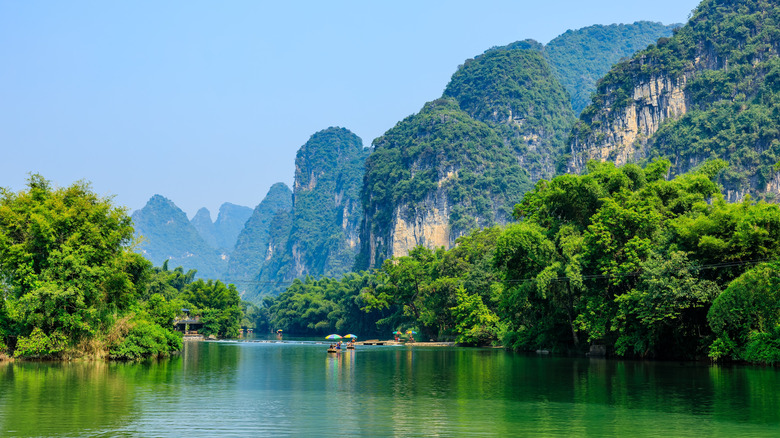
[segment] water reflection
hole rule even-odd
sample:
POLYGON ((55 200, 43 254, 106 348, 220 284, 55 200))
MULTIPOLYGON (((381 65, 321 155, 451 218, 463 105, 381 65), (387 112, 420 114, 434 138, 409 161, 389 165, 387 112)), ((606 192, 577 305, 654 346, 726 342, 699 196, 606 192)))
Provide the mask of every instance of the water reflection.
POLYGON ((310 342, 203 342, 186 344, 182 356, 156 362, 119 364, 89 363, 62 364, 40 363, 0 363, 0 436, 345 436, 411 436, 622 435, 629 431, 636 436, 723 436, 736 435, 773 436, 780 427, 780 372, 770 368, 620 361, 513 354, 499 350, 368 346, 333 354, 326 353, 327 345, 310 342))
POLYGON ((131 415, 135 395, 134 386, 128 385, 124 376, 115 372, 117 367, 102 362, 88 363, 32 363, 24 362, 8 363, 0 362, 0 436, 29 436, 46 435, 45 431, 55 431, 59 434, 72 436, 92 430, 117 429, 131 415))

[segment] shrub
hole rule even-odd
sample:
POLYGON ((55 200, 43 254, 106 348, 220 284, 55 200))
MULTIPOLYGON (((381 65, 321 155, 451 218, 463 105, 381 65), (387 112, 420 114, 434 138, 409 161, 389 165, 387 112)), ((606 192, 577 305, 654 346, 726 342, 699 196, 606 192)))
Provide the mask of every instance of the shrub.
POLYGON ((43 358, 55 356, 63 352, 67 345, 66 337, 60 333, 53 333, 50 335, 45 334, 40 328, 35 328, 29 336, 25 336, 19 337, 14 354, 15 357, 34 358, 43 358))

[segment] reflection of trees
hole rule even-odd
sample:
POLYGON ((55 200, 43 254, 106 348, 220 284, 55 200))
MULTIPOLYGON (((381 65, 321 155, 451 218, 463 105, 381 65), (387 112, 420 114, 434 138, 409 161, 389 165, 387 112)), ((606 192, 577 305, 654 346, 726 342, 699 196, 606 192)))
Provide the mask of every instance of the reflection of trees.
POLYGON ((97 361, 85 363, 0 363, 0 436, 9 431, 18 436, 77 436, 87 430, 116 430, 136 413, 131 410, 134 404, 135 392, 132 385, 128 385, 126 379, 112 371, 112 365, 97 361))

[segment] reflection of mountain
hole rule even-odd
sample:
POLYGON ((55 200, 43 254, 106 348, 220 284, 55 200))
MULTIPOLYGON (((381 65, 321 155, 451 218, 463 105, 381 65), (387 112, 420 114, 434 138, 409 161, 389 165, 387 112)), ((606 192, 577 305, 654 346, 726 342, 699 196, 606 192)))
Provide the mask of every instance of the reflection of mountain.
POLYGON ((125 374, 138 371, 132 367, 118 367, 105 361, 69 361, 65 363, 17 363, 0 362, 0 405, 2 409, 0 417, 0 433, 4 436, 83 436, 85 430, 117 430, 133 421, 137 415, 137 382, 125 374))

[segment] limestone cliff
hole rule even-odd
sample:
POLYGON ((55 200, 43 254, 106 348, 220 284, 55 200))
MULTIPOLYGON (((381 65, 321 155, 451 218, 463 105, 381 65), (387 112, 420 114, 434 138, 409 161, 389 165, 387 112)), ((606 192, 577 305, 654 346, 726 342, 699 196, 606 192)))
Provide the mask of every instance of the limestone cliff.
POLYGON ((564 147, 566 136, 575 118, 567 93, 542 55, 542 45, 532 40, 527 40, 489 50, 473 59, 467 60, 452 77, 443 94, 456 100, 460 108, 476 120, 488 124, 513 151, 520 165, 528 172, 531 183, 543 178, 548 179, 555 175, 556 159, 560 149, 564 147))
MULTIPOLYGON (((589 107, 583 120, 588 120, 589 126, 580 123, 575 129, 571 142, 572 157, 568 171, 577 173, 583 170, 588 160, 612 161, 619 165, 640 160, 646 157, 648 141, 659 129, 662 123, 668 119, 677 120, 688 111, 689 99, 684 91, 690 72, 674 78, 663 74, 656 74, 646 77, 636 76, 629 103, 622 105, 615 101, 620 97, 620 90, 615 87, 605 87, 602 91, 605 97, 604 105, 599 112, 594 112, 594 107, 589 107)), ((642 62, 641 58, 634 62, 642 62)))
POLYGON ((377 267, 387 258, 406 255, 414 246, 421 245, 431 248, 452 246, 457 238, 477 228, 503 224, 510 220, 512 208, 538 179, 553 177, 557 165, 556 160, 565 146, 566 136, 575 119, 567 93, 542 55, 542 44, 528 40, 490 49, 460 66, 445 89, 443 97, 426 104, 419 113, 406 118, 373 142, 373 151, 367 161, 362 196, 365 219, 361 231, 361 251, 356 268, 377 267))
POLYGON ((361 230, 361 254, 355 265, 359 268, 378 266, 388 257, 404 255, 417 244, 432 248, 452 246, 456 238, 474 229, 504 223, 509 220, 512 207, 531 186, 527 174, 519 165, 514 148, 506 144, 488 124, 474 119, 462 110, 454 99, 443 98, 426 104, 420 112, 405 119, 374 142, 374 148, 367 162, 362 194, 364 221, 361 230))
POLYGON ((408 254, 415 246, 422 245, 430 248, 447 247, 453 246, 455 234, 451 232, 449 217, 451 210, 448 200, 443 191, 436 191, 430 195, 421 203, 425 208, 418 208, 413 213, 409 205, 399 205, 393 215, 394 226, 390 236, 393 254, 402 255, 408 254))
POLYGON ((359 196, 363 173, 363 166, 367 154, 362 145, 362 140, 347 129, 332 127, 312 135, 308 142, 300 148, 296 157, 292 207, 289 215, 277 214, 271 224, 271 232, 264 261, 255 278, 258 294, 279 292, 294 279, 308 275, 317 276, 338 276, 347 272, 352 268, 359 246, 359 226, 362 220, 359 196))
POLYGON ((235 283, 240 291, 244 292, 253 288, 252 282, 261 265, 274 254, 274 236, 272 228, 274 220, 279 212, 289 213, 292 207, 292 191, 283 183, 276 183, 270 189, 262 201, 255 208, 238 236, 234 249, 230 256, 226 278, 228 282, 235 283))
POLYGON ((584 110, 570 138, 569 172, 581 172, 589 159, 614 162, 620 164, 664 157, 673 163, 672 174, 683 173, 709 159, 718 158, 726 160, 731 166, 718 177, 727 198, 735 202, 748 194, 758 198, 778 199, 778 176, 774 166, 780 158, 780 132, 776 128, 780 123, 780 25, 780 5, 767 0, 717 1, 705 0, 694 12, 690 21, 670 38, 663 38, 631 59, 615 66, 599 83, 591 105, 584 110))
POLYGON ((590 97, 596 88, 596 82, 608 72, 612 66, 624 58, 629 58, 639 51, 656 42, 659 38, 672 36, 673 29, 682 26, 679 24, 665 25, 653 22, 639 21, 629 24, 596 25, 574 30, 569 30, 550 41, 543 49, 543 55, 570 96, 574 113, 579 115, 590 102, 590 97))

